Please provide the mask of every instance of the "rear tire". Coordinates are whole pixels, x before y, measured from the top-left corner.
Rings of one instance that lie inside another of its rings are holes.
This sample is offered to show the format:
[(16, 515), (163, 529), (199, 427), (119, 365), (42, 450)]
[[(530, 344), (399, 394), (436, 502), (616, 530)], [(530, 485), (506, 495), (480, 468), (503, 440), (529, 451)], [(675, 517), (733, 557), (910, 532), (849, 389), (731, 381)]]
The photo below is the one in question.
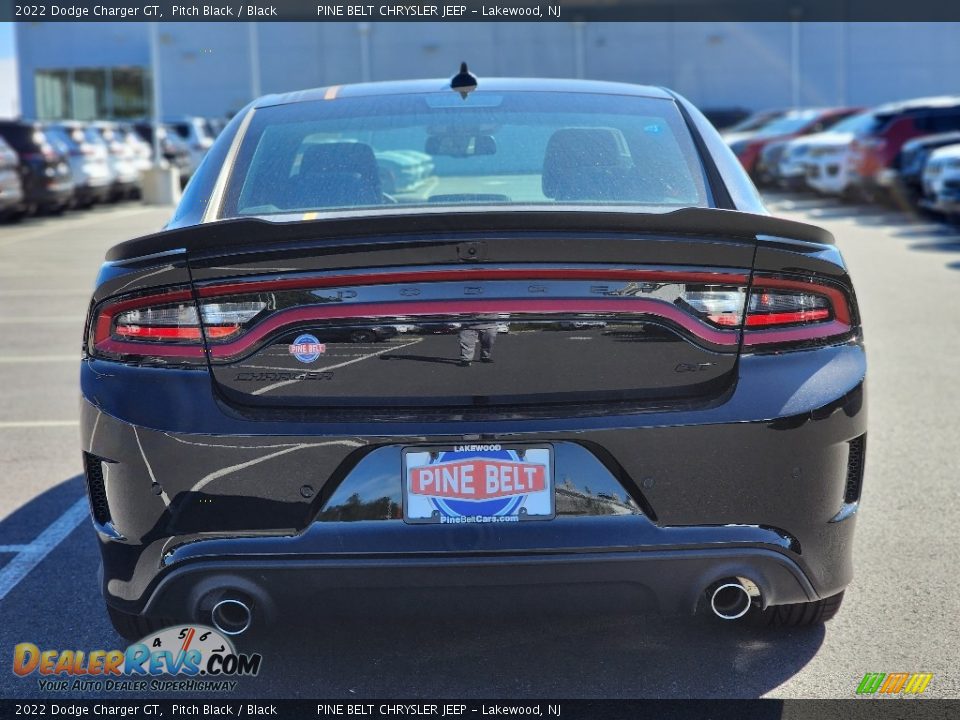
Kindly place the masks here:
[(137, 641), (150, 634), (173, 624), (172, 619), (132, 614), (121, 611), (107, 604), (107, 612), (114, 629), (120, 636), (129, 641)]
[(773, 606), (768, 607), (762, 611), (758, 610), (747, 616), (752, 625), (769, 628), (782, 627), (803, 627), (823, 624), (833, 618), (840, 609), (844, 595), (843, 591), (835, 595), (816, 601)]

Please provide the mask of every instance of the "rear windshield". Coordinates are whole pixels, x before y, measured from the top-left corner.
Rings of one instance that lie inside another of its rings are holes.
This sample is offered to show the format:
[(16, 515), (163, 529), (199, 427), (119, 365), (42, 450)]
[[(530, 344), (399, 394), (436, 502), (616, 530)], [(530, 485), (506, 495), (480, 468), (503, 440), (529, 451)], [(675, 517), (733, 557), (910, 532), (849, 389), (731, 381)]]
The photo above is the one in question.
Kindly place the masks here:
[(302, 102), (256, 110), (245, 136), (226, 190), (222, 217), (368, 209), (395, 209), (398, 205), (429, 207), (470, 204), (517, 205), (565, 204), (637, 206), (650, 210), (709, 205), (702, 166), (686, 126), (673, 100), (627, 96), (544, 92), (474, 93), (464, 99), (450, 90), (443, 93), (395, 95)]
[(800, 131), (815, 120), (821, 114), (816, 111), (798, 111), (788, 113), (782, 117), (765, 125), (760, 129), (759, 134), (764, 135), (775, 135), (788, 134)]
[(869, 111), (847, 117), (834, 125), (830, 128), (830, 132), (861, 134), (859, 133), (869, 132), (871, 128), (875, 126), (877, 121), (874, 113)]

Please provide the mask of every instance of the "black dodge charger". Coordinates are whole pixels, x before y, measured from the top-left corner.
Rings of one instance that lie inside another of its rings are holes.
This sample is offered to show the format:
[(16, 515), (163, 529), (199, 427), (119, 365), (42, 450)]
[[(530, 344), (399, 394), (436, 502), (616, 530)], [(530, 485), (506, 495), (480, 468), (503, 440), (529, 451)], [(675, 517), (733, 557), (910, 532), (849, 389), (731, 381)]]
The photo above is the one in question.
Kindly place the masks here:
[[(117, 632), (132, 638), (174, 621), (206, 622), (231, 635), (280, 621), (288, 602), (358, 592), (514, 592), (548, 598), (565, 589), (599, 600), (615, 596), (660, 612), (697, 612), (770, 625), (819, 624), (835, 615), (852, 575), (852, 538), (861, 492), (866, 434), (865, 355), (853, 286), (829, 232), (769, 215), (736, 159), (696, 107), (667, 89), (587, 81), (480, 79), (465, 72), (451, 79), (339, 86), (260, 98), (236, 115), (209, 152), (165, 230), (110, 249), (90, 305), (81, 373), (83, 458), (92, 514), (102, 555), (102, 591)], [(431, 158), (430, 175), (400, 193), (381, 186), (383, 153)]]

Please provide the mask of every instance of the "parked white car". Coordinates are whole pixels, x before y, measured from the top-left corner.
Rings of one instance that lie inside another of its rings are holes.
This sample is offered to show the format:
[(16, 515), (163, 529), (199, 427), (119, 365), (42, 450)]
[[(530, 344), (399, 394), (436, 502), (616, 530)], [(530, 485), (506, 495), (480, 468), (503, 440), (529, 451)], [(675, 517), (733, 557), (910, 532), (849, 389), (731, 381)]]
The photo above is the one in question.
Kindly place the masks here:
[(873, 121), (873, 112), (867, 111), (843, 120), (828, 131), (799, 138), (791, 142), (781, 159), (780, 175), (785, 178), (800, 175), (805, 177), (807, 185), (819, 192), (832, 195), (844, 195), (850, 190), (853, 180), (849, 172), (852, 163), (851, 144), (858, 133), (869, 127)]
[(923, 172), (923, 197), (920, 202), (923, 207), (948, 217), (960, 217), (960, 145), (949, 145), (935, 150), (930, 156)]
[(75, 206), (84, 208), (107, 201), (110, 197), (115, 176), (109, 161), (109, 153), (107, 145), (99, 133), (91, 126), (83, 122), (67, 120), (49, 124), (46, 129), (46, 133), (68, 156), (75, 183), (73, 202)]
[(126, 142), (126, 136), (121, 130), (119, 123), (110, 121), (97, 121), (89, 125), (100, 134), (108, 148), (108, 159), (113, 176), (113, 182), (111, 194), (114, 199), (135, 197), (139, 192), (139, 183), (140, 169), (138, 163), (139, 159), (135, 147)]

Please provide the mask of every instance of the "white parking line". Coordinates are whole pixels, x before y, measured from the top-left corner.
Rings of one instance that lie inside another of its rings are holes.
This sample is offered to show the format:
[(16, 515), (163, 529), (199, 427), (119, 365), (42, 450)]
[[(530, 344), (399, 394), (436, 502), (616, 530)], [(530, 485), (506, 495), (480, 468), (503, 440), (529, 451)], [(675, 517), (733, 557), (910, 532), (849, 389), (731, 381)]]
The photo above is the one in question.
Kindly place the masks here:
[[(114, 210), (108, 212), (94, 212), (82, 218), (73, 218), (69, 226), (69, 232), (73, 233), (78, 228), (120, 220), (152, 212), (154, 208), (139, 206), (137, 207)], [(25, 231), (18, 232), (17, 236), (8, 239), (0, 240), (0, 248), (3, 248), (47, 235), (51, 235), (60, 240), (63, 232), (57, 218), (52, 218), (46, 221), (41, 222)]]
[(50, 288), (46, 289), (26, 288), (18, 290), (0, 290), (0, 297), (41, 297), (64, 296), (88, 296), (92, 293), (90, 287), (73, 289), (67, 288)]
[(79, 426), (79, 420), (52, 420), (44, 421), (0, 421), (0, 429), (38, 428), (53, 427), (68, 427)]
[(0, 545), (0, 553), (4, 553), (6, 554), (13, 553), (17, 553), (21, 552), (29, 547), (28, 545)]
[(84, 322), (84, 316), (57, 316), (28, 316), (0, 318), (0, 325), (18, 325), (41, 324), (77, 324), (82, 325)]
[(37, 355), (15, 356), (0, 356), (0, 364), (40, 363), (77, 362), (81, 359), (79, 354), (71, 354), (69, 355)]
[(0, 601), (89, 515), (89, 506), (85, 496), (78, 500), (65, 512), (45, 529), (35, 540), (27, 545), (4, 566), (0, 570)]

